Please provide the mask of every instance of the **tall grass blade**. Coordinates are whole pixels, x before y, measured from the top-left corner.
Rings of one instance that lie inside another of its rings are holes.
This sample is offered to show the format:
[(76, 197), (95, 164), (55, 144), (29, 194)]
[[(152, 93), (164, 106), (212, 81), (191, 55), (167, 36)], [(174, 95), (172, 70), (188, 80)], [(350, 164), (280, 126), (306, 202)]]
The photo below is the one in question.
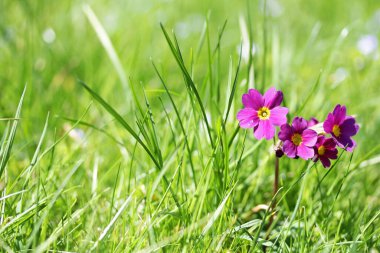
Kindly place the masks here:
[[(5, 168), (10, 156), (15, 137), (19, 121), (18, 120), (14, 120), (8, 137), (6, 145), (1, 154), (0, 169), (0, 179), (5, 169)], [(21, 110), (27, 86), (25, 85), (24, 89), (21, 96), (17, 109), (16, 113), (14, 118), (16, 119), (20, 118)]]
[(231, 107), (234, 97), (235, 91), (236, 91), (238, 76), (240, 68), (241, 61), (242, 55), (242, 44), (240, 47), (240, 51), (238, 64), (237, 69), (235, 73), (235, 76), (231, 92), (230, 94), (228, 103), (227, 108), (226, 114), (224, 120), (224, 125), (226, 124)]
[[(107, 33), (98, 19), (96, 15), (93, 11), (89, 5), (85, 4), (82, 8), (86, 16), (103, 46), (116, 70), (120, 80), (125, 92), (128, 92), (128, 88), (129, 84), (127, 80), (126, 75), (123, 68), (120, 60)], [(127, 100), (130, 97), (126, 94)]]
[(127, 122), (123, 119), (121, 115), (102, 98), (86, 84), (84, 82), (80, 81), (79, 80), (79, 84), (88, 92), (89, 92), (92, 97), (98, 102), (99, 102), (106, 111), (116, 119), (116, 121), (120, 123), (134, 138), (143, 148), (157, 167), (158, 167), (160, 170), (161, 166), (154, 156), (150, 150), (140, 138), (138, 135)]
[(188, 137), (183, 124), (181, 117), (180, 117), (178, 109), (168, 89), (166, 84), (158, 70), (154, 63), (152, 62), (154, 68), (156, 72), (156, 73), (161, 81), (162, 85), (163, 85), (168, 96), (173, 107), (179, 123), (183, 134), (185, 139), (186, 149), (188, 153), (190, 164), (193, 175), (193, 179), (195, 186), (197, 185), (195, 171), (192, 158), (192, 153), (189, 144)]
[(186, 83), (190, 89), (194, 94), (196, 98), (197, 102), (200, 107), (203, 118), (206, 125), (207, 131), (209, 137), (210, 143), (214, 146), (213, 138), (212, 137), (211, 130), (206, 114), (204, 106), (196, 87), (191, 77), (186, 68), (181, 55), (177, 41), (175, 36), (174, 35), (174, 40), (176, 44), (175, 46), (170, 38), (163, 25), (161, 23), (161, 28), (167, 41), (172, 53), (176, 60), (184, 76)]

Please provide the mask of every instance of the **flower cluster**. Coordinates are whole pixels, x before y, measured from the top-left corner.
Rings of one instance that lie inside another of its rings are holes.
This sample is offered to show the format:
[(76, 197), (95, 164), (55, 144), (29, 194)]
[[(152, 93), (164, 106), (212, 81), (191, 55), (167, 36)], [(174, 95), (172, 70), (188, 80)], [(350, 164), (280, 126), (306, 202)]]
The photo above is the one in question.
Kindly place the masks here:
[[(256, 139), (260, 139), (264, 138), (268, 140), (274, 138), (276, 133), (276, 126), (281, 127), (278, 136), (280, 143), (275, 155), (281, 157), (284, 153), (290, 158), (301, 158), (306, 160), (311, 159), (315, 162), (320, 161), (325, 168), (332, 166), (330, 160), (337, 159), (338, 152), (337, 146), (351, 152), (356, 147), (356, 143), (351, 137), (357, 134), (359, 127), (354, 117), (346, 115), (346, 107), (338, 104), (332, 112), (327, 117), (323, 123), (319, 123), (317, 119), (312, 118), (308, 121), (301, 117), (295, 117), (289, 125), (287, 121), (288, 108), (280, 106), (283, 99), (283, 93), (272, 87), (262, 96), (258, 90), (250, 89), (247, 94), (243, 94), (242, 101), (244, 108), (238, 112), (237, 117), (242, 128), (253, 128), (254, 135)], [(316, 131), (318, 126), (323, 127), (322, 131)]]

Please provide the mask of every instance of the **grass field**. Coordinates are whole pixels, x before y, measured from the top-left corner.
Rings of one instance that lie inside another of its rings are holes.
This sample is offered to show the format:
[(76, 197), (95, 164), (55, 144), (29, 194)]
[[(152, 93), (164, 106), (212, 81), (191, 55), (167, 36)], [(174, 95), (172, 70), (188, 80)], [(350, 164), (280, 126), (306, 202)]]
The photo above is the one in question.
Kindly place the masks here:
[[(380, 146), (379, 141), (380, 119), (380, 63), (377, 42), (380, 35), (380, 2), (375, 0), (302, 1), (298, 0), (228, 1), (175, 1), (171, 0), (149, 1), (38, 1), (6, 0), (0, 2), (0, 201), (0, 247), (2, 252), (309, 252), (380, 252)], [(241, 95), (254, 87), (262, 92), (273, 85), (284, 92), (284, 104), (289, 108), (288, 122), (295, 116), (314, 117), (323, 121), (336, 104), (344, 104), (360, 125), (360, 130), (355, 139), (358, 145), (353, 153), (344, 152), (329, 171), (320, 164), (298, 159), (280, 158), (280, 187), (274, 221), (270, 222), (273, 213), (265, 208), (273, 200), (274, 162), (273, 141), (255, 140), (252, 131), (239, 128), (236, 113), (242, 108)]]

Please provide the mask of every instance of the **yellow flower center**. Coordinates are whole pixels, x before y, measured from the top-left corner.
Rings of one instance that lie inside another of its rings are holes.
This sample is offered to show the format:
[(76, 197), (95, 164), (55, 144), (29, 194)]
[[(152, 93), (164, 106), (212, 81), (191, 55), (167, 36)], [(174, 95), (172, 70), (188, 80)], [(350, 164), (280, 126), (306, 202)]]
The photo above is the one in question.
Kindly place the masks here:
[(297, 146), (299, 146), (302, 142), (302, 136), (300, 134), (296, 133), (291, 137), (291, 139), (294, 145), (295, 144)]
[(258, 115), (259, 119), (264, 120), (265, 120), (269, 119), (270, 115), (270, 109), (266, 107), (261, 107), (258, 111)]
[(319, 147), (318, 150), (318, 155), (324, 155), (325, 153), (325, 148), (323, 145)]
[(338, 125), (334, 125), (332, 130), (333, 134), (337, 137), (339, 137), (341, 133), (341, 130), (339, 126)]

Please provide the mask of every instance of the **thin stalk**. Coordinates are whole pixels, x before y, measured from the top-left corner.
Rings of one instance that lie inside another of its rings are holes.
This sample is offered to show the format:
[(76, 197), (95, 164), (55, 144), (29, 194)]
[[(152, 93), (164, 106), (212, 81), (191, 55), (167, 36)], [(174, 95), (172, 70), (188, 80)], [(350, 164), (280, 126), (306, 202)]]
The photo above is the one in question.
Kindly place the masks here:
[[(273, 197), (270, 209), (273, 213), (275, 209), (277, 204), (276, 197), (279, 187), (279, 158), (276, 154), (275, 156), (274, 171), (273, 194)], [(274, 219), (274, 214), (270, 216), (269, 224), (268, 225), (268, 229), (270, 229)], [(269, 237), (269, 234), (266, 236)], [(274, 138), (274, 142), (275, 144), (275, 140)]]
[[(274, 168), (275, 170), (273, 186), (273, 196), (269, 210), (274, 213), (270, 216), (268, 227), (266, 238), (266, 240), (268, 240), (270, 235), (271, 227), (273, 223), (275, 217), (274, 212), (275, 209), (277, 204), (276, 197), (277, 193), (279, 189), (279, 158), (276, 154), (275, 159)], [(263, 246), (263, 251), (266, 252), (267, 247), (265, 246)]]
[[(275, 175), (273, 187), (273, 196), (275, 196), (278, 190), (279, 186), (279, 159), (276, 155), (275, 162)], [(272, 204), (272, 210), (274, 210), (274, 207), (275, 209), (277, 203), (275, 199), (274, 200)]]

